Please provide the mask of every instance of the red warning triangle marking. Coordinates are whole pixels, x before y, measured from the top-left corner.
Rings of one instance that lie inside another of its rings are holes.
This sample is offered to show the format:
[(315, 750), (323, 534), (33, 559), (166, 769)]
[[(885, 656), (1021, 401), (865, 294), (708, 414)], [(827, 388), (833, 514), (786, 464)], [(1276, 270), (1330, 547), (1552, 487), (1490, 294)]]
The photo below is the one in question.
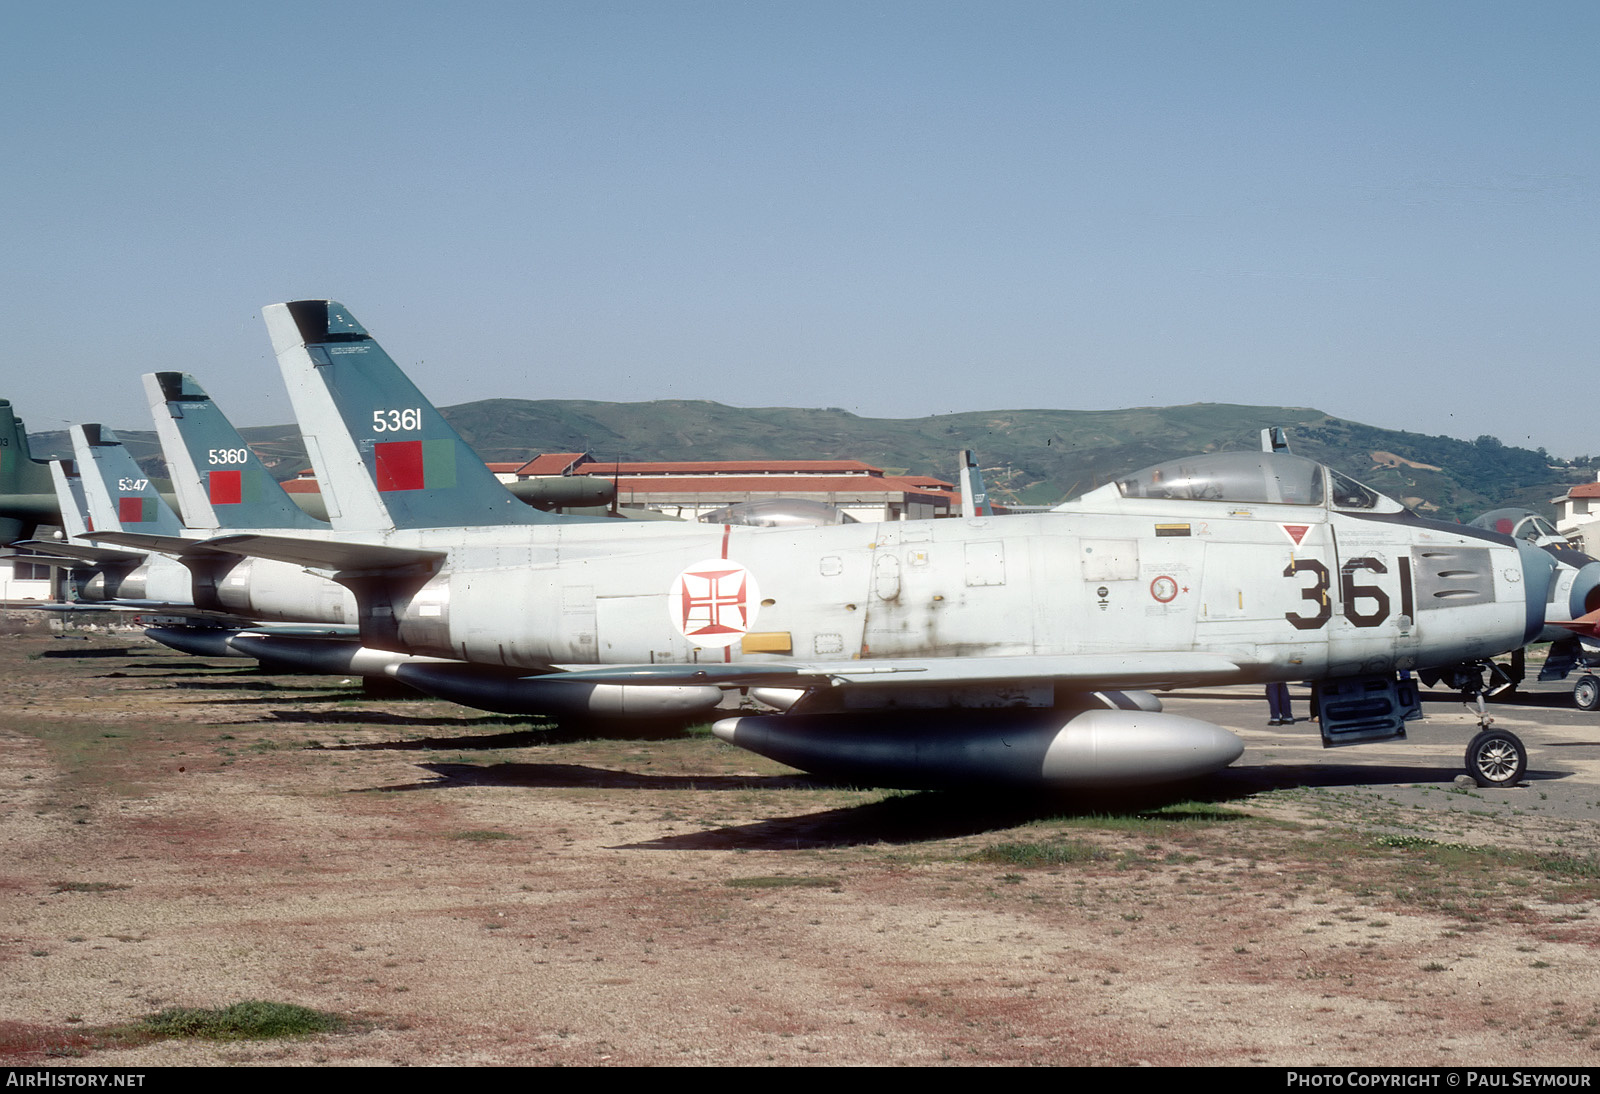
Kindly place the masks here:
[(1312, 526), (1304, 524), (1281, 524), (1280, 527), (1295, 546), (1299, 547)]

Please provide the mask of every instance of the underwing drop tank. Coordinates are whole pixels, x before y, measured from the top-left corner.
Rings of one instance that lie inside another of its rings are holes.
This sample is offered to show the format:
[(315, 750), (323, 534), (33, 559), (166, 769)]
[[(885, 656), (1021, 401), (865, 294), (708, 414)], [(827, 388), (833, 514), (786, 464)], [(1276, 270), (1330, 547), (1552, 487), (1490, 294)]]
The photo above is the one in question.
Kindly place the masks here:
[(482, 710), (511, 714), (564, 714), (603, 717), (667, 718), (709, 713), (721, 702), (721, 688), (704, 685), (637, 685), (599, 684), (563, 679), (563, 675), (525, 676), (468, 664), (430, 664), (412, 663), (399, 666), (390, 673), (399, 681), (430, 695)]
[(909, 788), (935, 788), (980, 782), (1032, 789), (1079, 789), (1129, 787), (1180, 781), (1218, 771), (1241, 756), (1244, 742), (1228, 731), (1199, 719), (1138, 709), (1093, 709), (1069, 715), (1053, 709), (1010, 711), (929, 711), (915, 719), (886, 719), (877, 714), (776, 715), (727, 718), (714, 724), (713, 733), (720, 739), (811, 773), (869, 785)]

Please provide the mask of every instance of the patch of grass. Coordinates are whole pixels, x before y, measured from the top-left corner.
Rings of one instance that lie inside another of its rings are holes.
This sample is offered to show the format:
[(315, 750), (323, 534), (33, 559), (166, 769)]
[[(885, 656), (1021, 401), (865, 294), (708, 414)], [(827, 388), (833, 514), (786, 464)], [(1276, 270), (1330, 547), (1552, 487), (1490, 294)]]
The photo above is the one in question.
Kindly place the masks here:
[(1105, 851), (1080, 841), (1060, 842), (1013, 842), (994, 844), (967, 856), (968, 861), (1023, 867), (1041, 867), (1074, 864), (1103, 860), (1109, 857)]
[(518, 838), (511, 834), (495, 830), (477, 829), (479, 830), (468, 830), (450, 834), (449, 839), (483, 842), (501, 840), (509, 840)]
[(1580, 856), (1564, 854), (1549, 856), (1535, 856), (1535, 866), (1546, 873), (1566, 877), (1586, 879), (1600, 878), (1600, 859), (1594, 855)]
[(1096, 812), (1052, 818), (1048, 823), (1070, 827), (1150, 835), (1170, 834), (1175, 826), (1204, 825), (1245, 821), (1272, 824), (1245, 812), (1208, 802), (1184, 801), (1151, 808), (1124, 812)]
[(1444, 846), (1462, 846), (1442, 844), (1438, 841), (1425, 837), (1413, 835), (1384, 835), (1376, 838), (1374, 842), (1379, 846), (1406, 849), (1429, 848), (1436, 848)]
[(336, 1032), (346, 1027), (345, 1021), (336, 1015), (297, 1005), (259, 1000), (250, 1000), (219, 1009), (174, 1007), (143, 1018), (133, 1027), (134, 1032), (158, 1037), (215, 1040), (261, 1039), (303, 1036), (317, 1033)]
[(837, 879), (815, 876), (795, 875), (793, 876), (757, 876), (725, 879), (724, 885), (735, 888), (754, 888), (758, 889), (791, 887), (840, 889), (840, 883)]
[(52, 891), (56, 893), (67, 892), (81, 892), (94, 893), (129, 889), (130, 885), (107, 882), (86, 882), (56, 881), (51, 883)]

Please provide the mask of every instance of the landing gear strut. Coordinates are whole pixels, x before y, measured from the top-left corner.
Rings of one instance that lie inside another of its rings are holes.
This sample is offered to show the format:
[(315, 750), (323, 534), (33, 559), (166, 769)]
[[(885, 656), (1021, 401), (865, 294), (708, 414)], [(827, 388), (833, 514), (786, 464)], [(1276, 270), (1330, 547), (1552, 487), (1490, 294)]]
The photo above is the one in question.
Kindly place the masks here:
[(1517, 785), (1524, 775), (1527, 767), (1527, 752), (1519, 737), (1510, 731), (1491, 729), (1494, 719), (1487, 714), (1486, 698), (1496, 690), (1492, 669), (1489, 687), (1484, 687), (1476, 673), (1461, 681), (1463, 701), (1471, 704), (1478, 714), (1479, 730), (1468, 745), (1465, 756), (1466, 773), (1482, 788), (1504, 788)]
[(1522, 647), (1512, 652), (1510, 662), (1506, 664), (1492, 661), (1488, 662), (1488, 673), (1487, 694), (1489, 698), (1500, 699), (1510, 699), (1526, 676), (1525, 651)]

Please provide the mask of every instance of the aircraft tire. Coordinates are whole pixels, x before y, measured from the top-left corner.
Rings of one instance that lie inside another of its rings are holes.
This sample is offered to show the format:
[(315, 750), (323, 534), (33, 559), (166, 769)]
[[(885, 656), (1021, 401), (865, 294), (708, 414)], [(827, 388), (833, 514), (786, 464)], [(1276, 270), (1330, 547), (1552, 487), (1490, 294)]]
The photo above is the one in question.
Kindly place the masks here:
[(1473, 738), (1466, 751), (1466, 769), (1480, 788), (1502, 788), (1514, 786), (1522, 779), (1527, 767), (1527, 755), (1525, 747), (1515, 734), (1502, 730), (1485, 730)]
[(1592, 674), (1586, 674), (1581, 676), (1574, 686), (1573, 693), (1574, 702), (1579, 709), (1586, 711), (1600, 710), (1600, 678)]

